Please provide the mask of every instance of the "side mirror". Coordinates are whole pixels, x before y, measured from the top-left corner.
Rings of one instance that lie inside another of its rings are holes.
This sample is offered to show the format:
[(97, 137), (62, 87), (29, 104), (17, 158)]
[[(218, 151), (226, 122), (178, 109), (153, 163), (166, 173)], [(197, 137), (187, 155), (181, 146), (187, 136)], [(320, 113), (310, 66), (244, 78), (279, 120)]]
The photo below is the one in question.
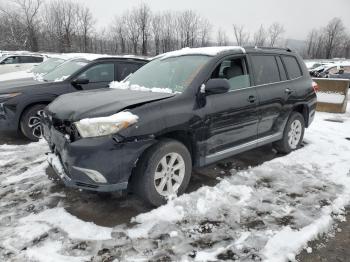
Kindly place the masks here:
[(338, 74), (344, 74), (344, 69), (340, 69), (338, 72)]
[(219, 78), (215, 78), (217, 79), (212, 79), (208, 80), (203, 91), (201, 88), (201, 92), (207, 94), (207, 95), (214, 94), (220, 94), (228, 92), (230, 88), (230, 86), (229, 82), (225, 79)]
[(72, 85), (76, 86), (77, 85), (82, 85), (89, 84), (89, 79), (83, 78), (79, 78), (77, 79), (76, 79), (71, 82), (72, 84)]

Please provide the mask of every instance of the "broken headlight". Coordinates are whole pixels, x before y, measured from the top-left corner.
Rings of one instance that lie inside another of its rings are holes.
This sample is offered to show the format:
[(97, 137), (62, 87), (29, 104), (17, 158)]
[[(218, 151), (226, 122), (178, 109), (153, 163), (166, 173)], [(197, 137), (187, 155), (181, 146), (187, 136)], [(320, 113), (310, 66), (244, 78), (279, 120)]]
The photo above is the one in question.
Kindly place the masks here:
[(138, 117), (130, 112), (124, 111), (110, 116), (105, 117), (89, 118), (83, 119), (79, 121), (74, 123), (81, 137), (87, 138), (90, 137), (96, 137), (114, 134), (118, 132), (123, 129), (124, 129), (137, 122)]

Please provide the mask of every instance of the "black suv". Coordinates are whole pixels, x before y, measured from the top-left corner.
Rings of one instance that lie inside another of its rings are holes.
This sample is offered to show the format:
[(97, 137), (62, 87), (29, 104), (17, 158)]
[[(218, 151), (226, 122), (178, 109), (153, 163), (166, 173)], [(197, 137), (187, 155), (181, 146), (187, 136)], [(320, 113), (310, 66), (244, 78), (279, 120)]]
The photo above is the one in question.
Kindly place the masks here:
[(115, 191), (129, 188), (153, 205), (161, 205), (169, 195), (183, 193), (189, 183), (192, 168), (201, 167), (244, 151), (274, 142), (278, 151), (288, 153), (299, 147), (303, 140), (304, 128), (309, 126), (314, 118), (316, 103), (316, 96), (313, 84), (303, 60), (295, 53), (289, 50), (258, 48), (224, 47), (211, 47), (198, 49), (185, 49), (161, 55), (137, 71), (122, 83), (113, 85), (114, 89), (98, 90), (75, 93), (61, 96), (48, 106), (43, 114), (44, 136), (48, 142), (52, 151), (48, 159), (54, 169), (67, 186), (96, 191)]
[(135, 58), (113, 57), (103, 57), (92, 61), (82, 58), (69, 60), (44, 76), (41, 81), (27, 79), (15, 81), (6, 81), (0, 82), (0, 131), (15, 131), (20, 130), (25, 136), (31, 140), (36, 141), (41, 137), (41, 130), (40, 115), (44, 107), (60, 95), (77, 91), (109, 87), (109, 82), (122, 80), (127, 76), (135, 71), (149, 61), (147, 60)]

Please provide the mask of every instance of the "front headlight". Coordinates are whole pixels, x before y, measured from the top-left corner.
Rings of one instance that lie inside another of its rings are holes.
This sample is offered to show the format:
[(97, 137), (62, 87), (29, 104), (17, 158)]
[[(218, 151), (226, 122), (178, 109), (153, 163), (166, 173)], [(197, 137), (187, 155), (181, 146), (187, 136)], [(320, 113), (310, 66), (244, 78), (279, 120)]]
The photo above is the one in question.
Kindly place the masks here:
[(22, 93), (8, 93), (6, 94), (0, 94), (0, 99), (6, 99), (14, 97), (21, 94)]
[(130, 112), (124, 111), (107, 117), (90, 118), (84, 119), (74, 123), (80, 135), (85, 138), (90, 137), (96, 137), (114, 134), (118, 132), (123, 129), (124, 129), (137, 122), (138, 117)]

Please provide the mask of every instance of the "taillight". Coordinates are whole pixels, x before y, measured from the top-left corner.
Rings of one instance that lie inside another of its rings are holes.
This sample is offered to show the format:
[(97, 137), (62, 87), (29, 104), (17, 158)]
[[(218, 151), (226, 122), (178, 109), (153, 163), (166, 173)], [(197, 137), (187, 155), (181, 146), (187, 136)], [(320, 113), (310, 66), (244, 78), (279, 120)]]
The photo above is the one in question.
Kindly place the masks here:
[(319, 87), (318, 84), (314, 81), (312, 82), (312, 86), (313, 88), (315, 93), (319, 91)]

